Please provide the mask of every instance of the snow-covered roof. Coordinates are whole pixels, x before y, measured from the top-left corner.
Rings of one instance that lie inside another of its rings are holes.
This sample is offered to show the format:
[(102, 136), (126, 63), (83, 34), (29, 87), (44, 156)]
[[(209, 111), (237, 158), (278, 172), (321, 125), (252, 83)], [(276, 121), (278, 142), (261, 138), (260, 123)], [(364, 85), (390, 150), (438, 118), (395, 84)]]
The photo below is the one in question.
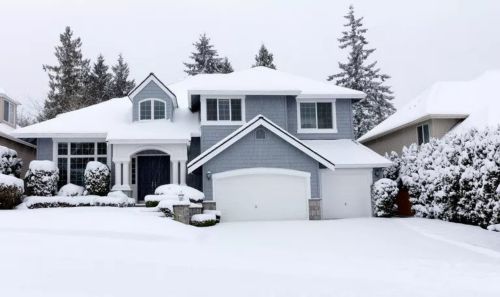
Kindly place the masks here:
[(500, 70), (496, 71), (489, 71), (480, 76), (475, 79), (468, 81), (462, 81), (440, 82), (436, 83), (422, 93), (395, 113), (358, 139), (359, 141), (364, 142), (392, 132), (421, 121), (432, 118), (455, 118), (459, 119), (468, 118), (454, 129), (458, 130), (465, 126), (474, 127), (480, 127), (484, 125), (498, 125), (500, 122), (500, 112), (498, 112), (498, 101), (500, 101), (500, 95), (498, 91), (498, 86), (500, 83)]
[(7, 99), (15, 104), (19, 105), (22, 104), (18, 101), (8, 96), (5, 90), (1, 87), (0, 88), (0, 97), (6, 98)]
[(353, 140), (347, 139), (340, 139), (338, 140), (304, 140), (303, 142), (308, 146), (335, 164), (336, 168), (379, 168), (391, 166), (391, 161), (359, 143)]
[[(330, 82), (322, 81), (318, 81), (261, 66), (240, 71), (236, 71), (228, 74), (199, 74), (180, 83), (181, 86), (189, 85), (188, 90), (191, 95), (287, 95), (292, 95), (301, 98), (333, 98), (360, 99), (366, 97), (363, 92), (358, 91), (338, 86)], [(168, 88), (175, 89), (176, 85), (175, 83)]]

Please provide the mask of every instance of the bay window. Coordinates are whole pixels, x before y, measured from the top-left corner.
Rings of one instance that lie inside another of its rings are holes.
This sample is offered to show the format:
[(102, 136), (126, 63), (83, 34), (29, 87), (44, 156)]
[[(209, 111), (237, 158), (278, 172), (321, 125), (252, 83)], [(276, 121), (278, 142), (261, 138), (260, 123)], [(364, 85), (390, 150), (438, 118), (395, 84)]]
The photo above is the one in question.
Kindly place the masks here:
[(298, 101), (298, 123), (299, 121), (298, 132), (301, 133), (329, 133), (336, 132), (335, 117), (335, 102), (329, 101), (320, 101), (316, 102), (304, 101)]

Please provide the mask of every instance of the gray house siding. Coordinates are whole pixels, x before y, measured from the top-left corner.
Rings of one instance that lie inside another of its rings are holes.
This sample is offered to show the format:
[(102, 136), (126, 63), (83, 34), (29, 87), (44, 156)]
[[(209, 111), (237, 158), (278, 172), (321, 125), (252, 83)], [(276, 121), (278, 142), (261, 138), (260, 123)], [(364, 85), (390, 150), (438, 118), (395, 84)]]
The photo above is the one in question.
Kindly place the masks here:
[(213, 174), (226, 171), (247, 168), (261, 167), (274, 168), (281, 168), (302, 171), (311, 173), (311, 194), (313, 198), (319, 197), (319, 166), (318, 162), (308, 156), (279, 137), (273, 133), (266, 129), (266, 138), (262, 140), (255, 137), (256, 130), (251, 132), (215, 157), (203, 165), (203, 190), (207, 200), (212, 200), (213, 196), (212, 180), (207, 178), (207, 174), (209, 171)]
[(287, 130), (287, 107), (286, 96), (258, 96), (252, 95), (245, 97), (246, 120), (249, 121), (255, 117), (260, 114), (264, 116), (286, 130)]
[(162, 100), (166, 102), (166, 116), (169, 120), (173, 118), (173, 98), (171, 98), (169, 94), (165, 93), (154, 81), (150, 81), (141, 91), (132, 98), (133, 102), (133, 121), (137, 121), (139, 118), (139, 102), (144, 99), (158, 99)]
[(36, 159), (39, 160), (53, 160), (53, 140), (50, 138), (38, 138), (37, 141), (37, 146)]

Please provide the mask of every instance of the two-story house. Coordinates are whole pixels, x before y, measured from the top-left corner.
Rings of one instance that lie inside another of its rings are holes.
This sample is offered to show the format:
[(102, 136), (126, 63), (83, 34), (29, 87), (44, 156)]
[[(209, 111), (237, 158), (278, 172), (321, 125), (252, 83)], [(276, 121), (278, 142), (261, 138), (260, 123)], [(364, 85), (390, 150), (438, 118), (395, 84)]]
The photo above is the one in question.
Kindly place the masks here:
[(139, 203), (159, 185), (169, 183), (186, 184), (204, 191), (206, 199), (215, 201), (225, 220), (271, 220), (280, 219), (335, 218), (371, 215), (371, 186), (377, 169), (390, 165), (389, 161), (353, 140), (352, 104), (366, 95), (360, 92), (262, 67), (227, 74), (203, 74), (166, 86), (152, 73), (124, 98), (119, 98), (61, 115), (53, 119), (17, 130), (15, 134), (20, 137), (37, 138), (38, 150), (37, 158), (56, 161), (60, 170), (60, 184), (82, 184), (85, 165), (89, 160), (97, 160), (108, 164), (113, 173), (113, 189), (127, 192)]
[(27, 169), (27, 165), (35, 158), (36, 152), (36, 146), (28, 142), (18, 139), (10, 134), (16, 129), (17, 113), (17, 108), (20, 103), (9, 96), (8, 96), (4, 90), (0, 88), (0, 145), (16, 151), (18, 155), (23, 161), (23, 166), (21, 169), (21, 175), (23, 176)]

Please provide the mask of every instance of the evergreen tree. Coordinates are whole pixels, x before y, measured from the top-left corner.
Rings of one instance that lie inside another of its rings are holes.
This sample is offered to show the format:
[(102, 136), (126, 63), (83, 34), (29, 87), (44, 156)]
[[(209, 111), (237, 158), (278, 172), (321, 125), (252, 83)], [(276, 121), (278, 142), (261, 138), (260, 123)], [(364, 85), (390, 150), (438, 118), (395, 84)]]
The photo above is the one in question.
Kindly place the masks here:
[(109, 67), (105, 63), (104, 57), (100, 54), (94, 64), (90, 76), (89, 83), (87, 86), (88, 90), (87, 95), (85, 102), (85, 106), (96, 104), (110, 99), (112, 95), (111, 90), (112, 76), (109, 72)]
[(73, 33), (70, 27), (66, 27), (65, 31), (60, 36), (60, 45), (56, 46), (55, 51), (55, 55), (58, 61), (57, 65), (52, 66), (48, 65), (43, 65), (43, 69), (48, 73), (49, 79), (49, 92), (48, 97), (45, 103), (44, 108), (40, 115), (40, 119), (49, 119), (55, 117), (57, 114), (74, 110), (81, 107), (85, 92), (84, 79), (88, 73), (88, 60), (83, 59), (81, 48), (82, 44), (80, 38), (73, 38)]
[(262, 44), (257, 55), (255, 57), (255, 64), (251, 67), (264, 66), (273, 69), (277, 69), (273, 62), (273, 54), (268, 51), (264, 44)]
[(124, 60), (121, 54), (120, 54), (117, 61), (117, 64), (112, 67), (113, 76), (111, 89), (112, 97), (122, 97), (127, 96), (130, 91), (135, 87), (135, 80), (128, 80), (129, 72), (128, 64)]
[(231, 64), (226, 56), (225, 58), (223, 58), (220, 65), (219, 70), (220, 73), (230, 73), (234, 71)]
[(394, 105), (390, 102), (393, 98), (392, 93), (389, 86), (384, 85), (385, 81), (391, 77), (381, 73), (379, 68), (377, 68), (377, 62), (368, 62), (369, 57), (376, 49), (365, 49), (368, 43), (364, 35), (367, 31), (362, 24), (363, 18), (356, 18), (354, 14), (354, 9), (351, 4), (348, 14), (344, 17), (349, 21), (344, 25), (348, 29), (342, 32), (342, 37), (338, 39), (340, 43), (340, 49), (350, 49), (347, 63), (343, 63), (339, 62), (340, 73), (329, 76), (328, 81), (336, 80), (336, 84), (364, 92), (367, 96), (353, 106), (355, 132), (355, 136), (359, 137), (363, 135), (389, 116), (395, 111)]
[(184, 63), (187, 69), (184, 71), (188, 74), (192, 76), (202, 73), (219, 73), (221, 68), (222, 60), (218, 55), (217, 51), (213, 47), (210, 43), (210, 39), (204, 34), (200, 36), (198, 41), (193, 44), (195, 47), (195, 51), (191, 53), (190, 58), (194, 62), (190, 63)]

